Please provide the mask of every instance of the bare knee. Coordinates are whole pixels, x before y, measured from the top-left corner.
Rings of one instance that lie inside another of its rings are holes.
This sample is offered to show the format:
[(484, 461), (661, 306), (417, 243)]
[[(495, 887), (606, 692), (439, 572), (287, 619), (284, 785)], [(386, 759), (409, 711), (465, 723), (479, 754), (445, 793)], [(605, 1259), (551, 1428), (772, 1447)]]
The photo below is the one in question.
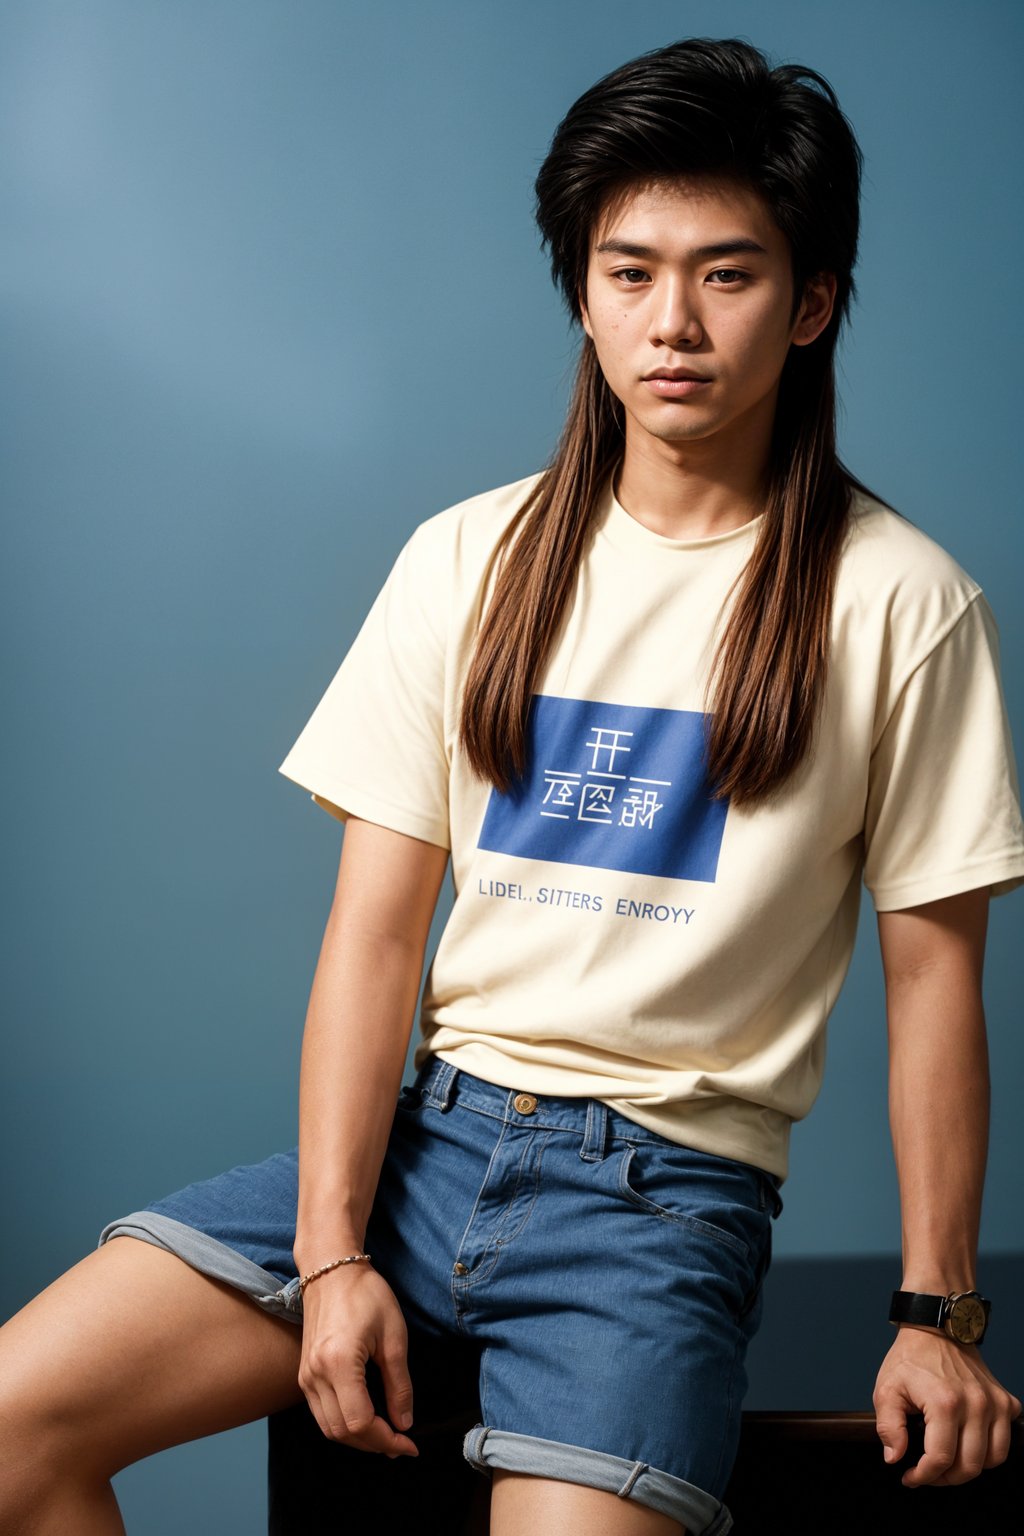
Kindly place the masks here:
[[(72, 1530), (79, 1536), (95, 1533), (123, 1533), (123, 1526), (108, 1475), (83, 1461), (77, 1463), (71, 1446), (52, 1416), (37, 1413), (34, 1400), (21, 1401), (18, 1394), (5, 1392), (0, 1400), (0, 1440), (4, 1454), (0, 1460), (0, 1530), (7, 1536), (63, 1536)], [(0, 1351), (0, 1380), (8, 1362)]]
[(94, 1251), (57, 1280), (0, 1329), (0, 1435), (4, 1436), (7, 1497), (27, 1484), (74, 1481), (100, 1487), (127, 1464), (170, 1446), (259, 1418), (300, 1398), (297, 1377), (301, 1332), (294, 1325), (266, 1315), (239, 1293), (198, 1273), (173, 1255), (137, 1239), (123, 1236)]
[(75, 1411), (75, 1402), (59, 1359), (53, 1357), (48, 1341), (20, 1313), (0, 1330), (0, 1443), (4, 1447), (0, 1465), (0, 1531), (29, 1530), (35, 1526), (28, 1521), (55, 1497), (60, 1486), (78, 1483), (99, 1489), (113, 1475), (88, 1454), (88, 1426)]
[(0, 1531), (23, 1533), (46, 1528), (47, 1510), (54, 1509), (76, 1488), (82, 1499), (96, 1496), (110, 1481), (95, 1466), (90, 1468), (76, 1456), (72, 1429), (46, 1406), (43, 1396), (27, 1382), (20, 1362), (12, 1358), (13, 1351), (0, 1347), (0, 1436), (4, 1456), (0, 1457)]

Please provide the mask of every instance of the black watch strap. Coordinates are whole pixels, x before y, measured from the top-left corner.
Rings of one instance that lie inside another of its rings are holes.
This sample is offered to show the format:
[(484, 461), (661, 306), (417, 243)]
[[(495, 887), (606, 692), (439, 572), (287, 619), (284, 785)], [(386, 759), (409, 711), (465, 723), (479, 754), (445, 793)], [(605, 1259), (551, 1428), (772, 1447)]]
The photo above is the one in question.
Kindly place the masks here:
[(905, 1323), (941, 1329), (947, 1300), (945, 1296), (897, 1290), (892, 1293), (889, 1321), (896, 1324)]

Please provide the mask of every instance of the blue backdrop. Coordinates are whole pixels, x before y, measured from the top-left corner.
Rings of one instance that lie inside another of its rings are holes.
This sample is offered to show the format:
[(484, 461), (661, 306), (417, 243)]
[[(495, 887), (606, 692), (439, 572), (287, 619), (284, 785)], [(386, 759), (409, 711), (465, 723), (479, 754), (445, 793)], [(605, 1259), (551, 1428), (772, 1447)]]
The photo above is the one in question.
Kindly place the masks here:
[[(417, 522), (465, 496), (540, 468), (559, 428), (575, 347), (531, 227), (532, 181), (558, 118), (584, 87), (629, 56), (684, 35), (745, 36), (781, 60), (810, 62), (833, 82), (866, 152), (860, 298), (841, 363), (842, 455), (859, 476), (945, 545), (986, 589), (1001, 626), (1007, 696), (1019, 743), (1024, 720), (1019, 432), (1021, 53), (1024, 13), (1014, 0), (863, 0), (853, 8), (800, 0), (655, 0), (629, 7), (589, 0), (403, 0), (369, 6), (342, 0), (5, 0), (0, 9), (5, 394), (3, 539), (6, 1078), (2, 1116), (5, 1316), (91, 1247), (103, 1223), (172, 1188), (293, 1142), (299, 1035), (338, 862), (341, 828), (275, 771), (350, 642), (400, 546)], [(815, 1112), (797, 1128), (776, 1253), (781, 1261), (898, 1253), (900, 1224), (886, 1119), (885, 1026), (871, 914), (830, 1030), (827, 1081)], [(258, 1532), (263, 1521), (263, 1431), (257, 1426), (155, 1458), (118, 1479), (129, 1531)], [(994, 906), (987, 985), (993, 1070), (993, 1131), (981, 1246), (989, 1257), (1019, 1251), (1019, 1117), (1024, 1065), (1017, 996), (1020, 906), (1012, 899)], [(866, 1408), (881, 1352), (861, 1370)]]

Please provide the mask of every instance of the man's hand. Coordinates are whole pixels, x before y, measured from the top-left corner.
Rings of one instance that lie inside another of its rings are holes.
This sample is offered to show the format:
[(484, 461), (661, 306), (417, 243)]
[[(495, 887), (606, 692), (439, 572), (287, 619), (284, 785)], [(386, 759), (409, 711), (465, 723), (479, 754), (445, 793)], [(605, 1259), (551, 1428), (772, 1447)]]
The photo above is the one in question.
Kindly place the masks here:
[(1011, 1423), (1022, 1415), (1022, 1402), (1002, 1387), (990, 1373), (976, 1346), (960, 1346), (935, 1330), (903, 1324), (879, 1371), (873, 1395), (877, 1432), (884, 1446), (886, 1461), (896, 1462), (906, 1453), (908, 1441), (906, 1422), (908, 1412), (922, 1412), (925, 1420), (924, 1453), (917, 1465), (905, 1472), (901, 1480), (906, 1487), (961, 1484), (1004, 1462), (1010, 1447)]
[[(354, 1267), (344, 1266), (319, 1278), (306, 1294), (299, 1382), (322, 1433), (329, 1439), (369, 1452), (383, 1453), (390, 1458), (420, 1455), (414, 1440), (392, 1427), (411, 1429), (413, 1390), (407, 1363), (408, 1333), (396, 1296), (381, 1275), (365, 1263)], [(377, 1414), (366, 1383), (366, 1364), (371, 1357), (379, 1367), (391, 1422)]]

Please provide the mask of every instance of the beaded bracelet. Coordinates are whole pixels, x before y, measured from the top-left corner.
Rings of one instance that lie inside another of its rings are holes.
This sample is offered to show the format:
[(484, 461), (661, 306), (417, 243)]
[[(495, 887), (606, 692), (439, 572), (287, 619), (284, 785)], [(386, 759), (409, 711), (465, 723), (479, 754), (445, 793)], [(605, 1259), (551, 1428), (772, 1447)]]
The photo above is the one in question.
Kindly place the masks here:
[(346, 1257), (338, 1259), (309, 1273), (300, 1279), (299, 1286), (299, 1294), (302, 1295), (307, 1285), (321, 1276), (343, 1265), (360, 1260), (369, 1260), (371, 1256), (367, 1253), (359, 1252)]

